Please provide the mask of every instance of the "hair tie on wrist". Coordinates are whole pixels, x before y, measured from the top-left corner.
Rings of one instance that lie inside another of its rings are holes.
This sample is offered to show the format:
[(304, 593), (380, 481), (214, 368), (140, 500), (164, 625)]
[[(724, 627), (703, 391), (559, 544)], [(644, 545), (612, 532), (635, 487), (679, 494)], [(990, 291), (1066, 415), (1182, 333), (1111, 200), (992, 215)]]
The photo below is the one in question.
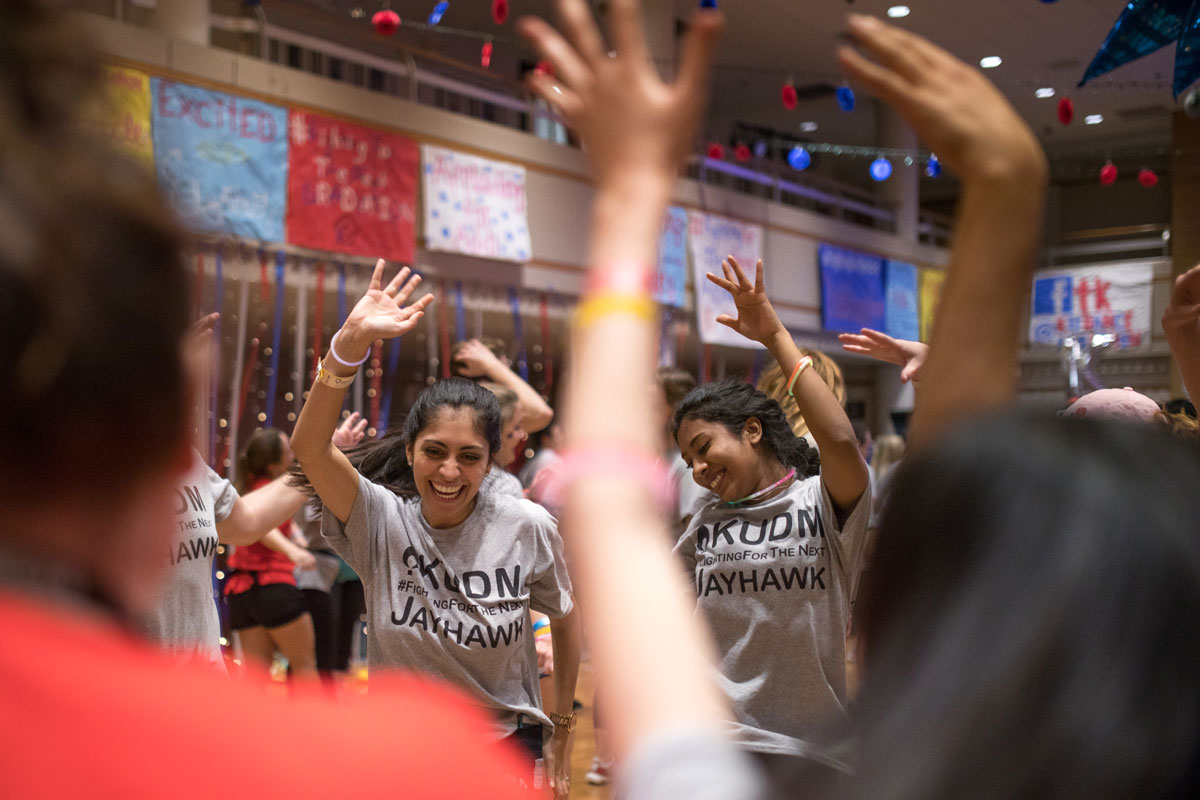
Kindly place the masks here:
[(813, 359), (809, 356), (803, 356), (798, 362), (791, 375), (787, 384), (787, 394), (794, 399), (793, 388), (800, 374), (807, 368), (813, 365)]
[(340, 329), (331, 339), (329, 347), (329, 354), (340, 364), (347, 367), (358, 367), (365, 363), (370, 358), (370, 348), (367, 353), (361, 360), (355, 362), (346, 361), (339, 356), (335, 348), (336, 341), (340, 333)]
[(581, 479), (601, 476), (610, 477), (623, 477), (649, 490), (656, 503), (666, 511), (674, 509), (677, 502), (677, 493), (670, 469), (658, 456), (635, 449), (609, 445), (598, 445), (569, 450), (559, 463), (557, 473), (551, 480), (546, 493), (547, 503), (559, 507), (565, 506), (566, 494), (570, 488)]

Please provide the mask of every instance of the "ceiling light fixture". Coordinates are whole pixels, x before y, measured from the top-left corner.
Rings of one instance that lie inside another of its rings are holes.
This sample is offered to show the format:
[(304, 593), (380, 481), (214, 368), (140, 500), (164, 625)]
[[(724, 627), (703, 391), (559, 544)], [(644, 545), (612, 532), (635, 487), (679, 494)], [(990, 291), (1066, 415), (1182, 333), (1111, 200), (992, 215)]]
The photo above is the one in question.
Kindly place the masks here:
[(1103, 115), (1099, 114), (1094, 114), (1085, 116), (1085, 123), (1089, 125), (1094, 125), (1102, 123), (1104, 119)]
[(992, 69), (998, 67), (1002, 64), (1002, 59), (997, 56), (989, 56), (981, 59), (980, 62), (980, 66), (985, 69)]
[(907, 17), (911, 12), (910, 7), (903, 5), (897, 5), (888, 8), (887, 13), (888, 17), (893, 18), (900, 18)]
[(1056, 90), (1052, 87), (1044, 87), (1036, 90), (1036, 97), (1042, 99), (1052, 97), (1056, 94)]

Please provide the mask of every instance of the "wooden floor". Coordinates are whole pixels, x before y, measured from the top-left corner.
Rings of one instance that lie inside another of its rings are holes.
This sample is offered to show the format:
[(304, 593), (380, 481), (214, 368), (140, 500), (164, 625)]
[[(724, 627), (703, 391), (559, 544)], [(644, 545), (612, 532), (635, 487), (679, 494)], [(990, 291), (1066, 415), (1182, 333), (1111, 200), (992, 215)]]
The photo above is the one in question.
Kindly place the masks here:
[(594, 786), (587, 783), (586, 776), (590, 768), (595, 751), (595, 741), (593, 721), (594, 675), (590, 662), (584, 661), (581, 665), (577, 684), (576, 697), (584, 706), (579, 713), (572, 753), (572, 785), (570, 797), (574, 800), (609, 800), (611, 793), (611, 786)]

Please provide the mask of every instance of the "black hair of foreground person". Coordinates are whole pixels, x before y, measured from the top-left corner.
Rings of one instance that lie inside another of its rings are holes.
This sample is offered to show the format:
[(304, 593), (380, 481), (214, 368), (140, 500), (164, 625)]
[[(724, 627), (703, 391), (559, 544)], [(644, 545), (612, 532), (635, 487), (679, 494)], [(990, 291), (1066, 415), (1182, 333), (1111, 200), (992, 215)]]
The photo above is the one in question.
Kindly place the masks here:
[(862, 638), (863, 684), (858, 708), (864, 748), (860, 772), (842, 796), (875, 800), (931, 800), (1041, 798), (1192, 798), (1200, 795), (1200, 451), (1154, 430), (1080, 420), (1002, 417), (971, 424), (898, 469), (869, 576), (856, 616)]
[(762, 445), (768, 453), (786, 467), (796, 467), (798, 480), (818, 475), (820, 468), (819, 453), (804, 439), (796, 436), (777, 402), (743, 381), (728, 379), (699, 385), (688, 393), (676, 410), (672, 426), (673, 434), (677, 434), (685, 419), (694, 418), (723, 425), (733, 436), (741, 436), (746, 422), (751, 418), (758, 419), (762, 426)]
[[(385, 487), (403, 497), (417, 497), (418, 493), (411, 465), (407, 459), (406, 448), (414, 444), (422, 431), (445, 409), (468, 409), (472, 411), (475, 431), (488, 443), (489, 458), (494, 458), (501, 448), (501, 409), (495, 395), (474, 381), (459, 377), (439, 379), (421, 391), (400, 428), (391, 430), (378, 440), (366, 440), (345, 453), (347, 458), (364, 478)], [(291, 468), (289, 482), (314, 498), (315, 492), (298, 464)]]
[[(40, 1), (8, 0), (0, 5), (0, 237), (0, 346), (5, 354), (6, 385), (0, 395), (0, 508), (36, 508), (66, 497), (112, 507), (144, 476), (183, 459), (189, 402), (179, 346), (187, 323), (188, 290), (180, 256), (183, 239), (146, 169), (89, 135), (80, 100), (97, 91), (99, 67), (83, 38)], [(0, 545), (27, 549), (30, 537), (4, 536)]]

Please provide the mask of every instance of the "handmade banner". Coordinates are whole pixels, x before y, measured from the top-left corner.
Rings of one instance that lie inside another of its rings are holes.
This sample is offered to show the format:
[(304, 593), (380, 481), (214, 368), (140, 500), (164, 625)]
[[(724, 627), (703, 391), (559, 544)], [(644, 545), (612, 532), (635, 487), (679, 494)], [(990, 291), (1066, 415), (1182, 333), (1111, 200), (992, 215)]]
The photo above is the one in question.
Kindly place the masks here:
[(882, 330), (886, 327), (884, 279), (884, 260), (877, 256), (821, 243), (818, 250), (822, 290), (823, 326), (825, 330), (856, 333), (863, 327)]
[(931, 336), (933, 323), (947, 273), (943, 270), (937, 269), (922, 269), (920, 275), (920, 341), (928, 342)]
[(885, 274), (886, 304), (885, 308), (886, 332), (895, 338), (909, 340), (918, 340), (920, 333), (920, 323), (918, 309), (918, 270), (913, 264), (892, 260), (887, 260)]
[(688, 216), (688, 238), (696, 296), (696, 308), (700, 341), (706, 344), (719, 344), (743, 348), (756, 348), (762, 346), (749, 340), (716, 321), (717, 315), (726, 314), (736, 318), (737, 310), (730, 294), (704, 277), (708, 271), (721, 276), (721, 261), (732, 254), (753, 281), (756, 260), (762, 257), (763, 243), (763, 227), (701, 212), (689, 211)]
[(684, 307), (686, 303), (687, 241), (688, 216), (685, 209), (672, 206), (668, 208), (663, 220), (659, 242), (658, 267), (655, 279), (655, 301), (664, 306)]
[(409, 263), (414, 260), (419, 150), (417, 143), (396, 135), (295, 109), (289, 111), (288, 134), (290, 143), (288, 175), (287, 242), (305, 247)]
[(529, 261), (532, 251), (527, 215), (525, 168), (518, 165), (486, 159), (428, 145), (421, 145), (425, 243), (428, 250), (456, 252), (478, 257), (517, 262)]
[(103, 137), (131, 155), (149, 169), (153, 169), (153, 146), (151, 122), (151, 96), (149, 75), (140, 71), (118, 67), (104, 66), (101, 77), (102, 90), (94, 103), (89, 105), (86, 115), (87, 122)]
[(287, 115), (286, 109), (256, 101), (154, 77), (150, 83), (153, 97), (153, 140), (158, 178), (185, 224), (194, 229), (274, 242), (283, 241), (288, 158)]
[(1116, 346), (1122, 349), (1137, 348), (1151, 341), (1153, 267), (1149, 264), (1089, 266), (1038, 272), (1034, 276), (1029, 333), (1031, 343), (1057, 345), (1066, 337), (1081, 334), (1113, 334), (1117, 336)]

